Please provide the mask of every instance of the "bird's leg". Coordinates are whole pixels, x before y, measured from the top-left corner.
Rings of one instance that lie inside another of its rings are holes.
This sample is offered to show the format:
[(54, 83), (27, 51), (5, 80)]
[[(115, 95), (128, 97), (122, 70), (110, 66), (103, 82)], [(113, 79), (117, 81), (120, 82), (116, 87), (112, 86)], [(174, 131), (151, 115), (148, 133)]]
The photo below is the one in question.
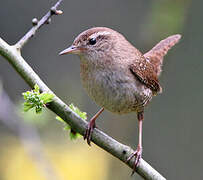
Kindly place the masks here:
[(142, 125), (144, 118), (144, 112), (142, 111), (143, 112), (138, 112), (137, 115), (139, 126), (139, 140), (137, 148), (130, 156), (127, 160), (128, 163), (133, 157), (135, 157), (134, 167), (131, 175), (133, 175), (136, 170), (136, 166), (137, 167), (142, 156)]
[(91, 137), (93, 130), (95, 127), (95, 122), (98, 117), (104, 110), (104, 108), (101, 108), (90, 120), (88, 124), (88, 126), (85, 132), (84, 136), (84, 140), (87, 139), (87, 140), (88, 145), (92, 145), (90, 144), (91, 140)]

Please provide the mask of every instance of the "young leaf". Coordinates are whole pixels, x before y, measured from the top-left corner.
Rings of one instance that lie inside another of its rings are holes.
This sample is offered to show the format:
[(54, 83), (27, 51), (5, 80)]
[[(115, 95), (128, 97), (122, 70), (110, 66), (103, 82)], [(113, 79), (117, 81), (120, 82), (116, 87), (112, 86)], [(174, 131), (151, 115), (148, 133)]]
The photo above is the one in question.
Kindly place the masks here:
[(70, 134), (70, 139), (72, 140), (76, 140), (77, 138), (81, 138), (83, 136), (78, 133), (71, 131)]
[(65, 124), (67, 124), (61, 117), (57, 116), (56, 115), (56, 119), (61, 122)]
[[(56, 119), (61, 122), (65, 125), (64, 130), (69, 131), (69, 135), (71, 140), (74, 140), (78, 138), (79, 138), (83, 137), (78, 133), (71, 129), (71, 128), (61, 117), (57, 116)], [(81, 110), (72, 104), (71, 105), (70, 103), (69, 108), (75, 112), (77, 114), (83, 119), (86, 120), (87, 118), (87, 113), (85, 112), (79, 111)]]
[(53, 94), (44, 92), (40, 94), (39, 87), (37, 84), (35, 85), (33, 90), (22, 93), (25, 100), (24, 105), (24, 111), (26, 112), (33, 108), (35, 108), (35, 112), (38, 114), (42, 112), (43, 106), (44, 108), (46, 104), (52, 101), (52, 100), (54, 96)]
[(87, 118), (87, 113), (85, 112), (80, 111), (80, 109), (79, 108), (75, 106), (71, 103), (69, 106), (70, 110), (71, 109), (83, 119), (86, 120)]
[(36, 83), (34, 86), (34, 92), (40, 93), (39, 92), (39, 87)]
[(52, 100), (54, 96), (53, 94), (47, 93), (43, 93), (41, 94), (40, 95), (40, 99), (44, 102), (42, 103), (46, 104), (52, 101)]
[(26, 112), (34, 107), (34, 104), (31, 104), (27, 102), (25, 102), (24, 105), (24, 111)]

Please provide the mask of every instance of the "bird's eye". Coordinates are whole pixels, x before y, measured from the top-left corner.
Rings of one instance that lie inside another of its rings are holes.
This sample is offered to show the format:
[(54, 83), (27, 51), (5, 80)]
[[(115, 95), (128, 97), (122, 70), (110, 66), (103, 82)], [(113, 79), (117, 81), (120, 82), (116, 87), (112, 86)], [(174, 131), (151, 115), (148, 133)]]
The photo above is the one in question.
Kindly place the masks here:
[(96, 39), (95, 38), (91, 38), (90, 40), (89, 38), (89, 44), (92, 45), (96, 44)]

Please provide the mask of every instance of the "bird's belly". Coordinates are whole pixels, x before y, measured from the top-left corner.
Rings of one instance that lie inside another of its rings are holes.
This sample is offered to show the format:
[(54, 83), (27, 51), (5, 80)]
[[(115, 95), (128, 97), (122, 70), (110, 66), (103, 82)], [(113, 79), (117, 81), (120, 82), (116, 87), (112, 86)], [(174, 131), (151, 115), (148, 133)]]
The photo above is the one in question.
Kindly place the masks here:
[[(102, 72), (98, 72), (98, 71), (94, 73), (95, 72), (90, 73), (90, 71), (84, 80), (84, 78), (82, 78), (82, 83), (88, 94), (97, 104), (114, 113), (117, 113), (122, 114), (137, 111), (141, 108), (148, 102), (149, 102), (152, 96), (152, 93), (150, 89), (145, 87), (145, 86), (131, 77), (126, 76), (126, 73), (122, 75), (122, 72), (117, 73), (115, 72), (108, 72), (110, 73)], [(85, 76), (80, 76), (83, 77)]]

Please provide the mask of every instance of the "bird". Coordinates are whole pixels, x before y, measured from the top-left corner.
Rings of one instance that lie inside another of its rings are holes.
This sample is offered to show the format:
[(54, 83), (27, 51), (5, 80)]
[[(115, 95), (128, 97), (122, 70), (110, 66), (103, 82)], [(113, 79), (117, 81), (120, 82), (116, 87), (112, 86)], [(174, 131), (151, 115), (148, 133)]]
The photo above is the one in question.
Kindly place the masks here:
[(135, 157), (132, 175), (135, 171), (142, 157), (143, 146), (142, 145), (142, 126), (144, 118), (144, 110), (147, 105), (152, 99), (152, 98), (163, 91), (158, 79), (162, 70), (163, 59), (170, 48), (180, 41), (181, 35), (179, 34), (171, 35), (157, 44), (149, 51), (144, 54), (137, 49), (120, 33), (112, 29), (105, 27), (93, 27), (82, 32), (76, 37), (71, 46), (60, 52), (59, 55), (72, 54), (78, 55), (80, 59), (80, 75), (83, 86), (87, 93), (101, 108), (90, 120), (87, 128), (84, 134), (84, 138), (90, 146), (92, 133), (95, 127), (95, 122), (98, 116), (105, 110), (109, 111), (116, 114), (125, 114), (135, 112), (137, 115), (139, 130), (138, 144), (136, 150), (127, 158), (126, 163)]

